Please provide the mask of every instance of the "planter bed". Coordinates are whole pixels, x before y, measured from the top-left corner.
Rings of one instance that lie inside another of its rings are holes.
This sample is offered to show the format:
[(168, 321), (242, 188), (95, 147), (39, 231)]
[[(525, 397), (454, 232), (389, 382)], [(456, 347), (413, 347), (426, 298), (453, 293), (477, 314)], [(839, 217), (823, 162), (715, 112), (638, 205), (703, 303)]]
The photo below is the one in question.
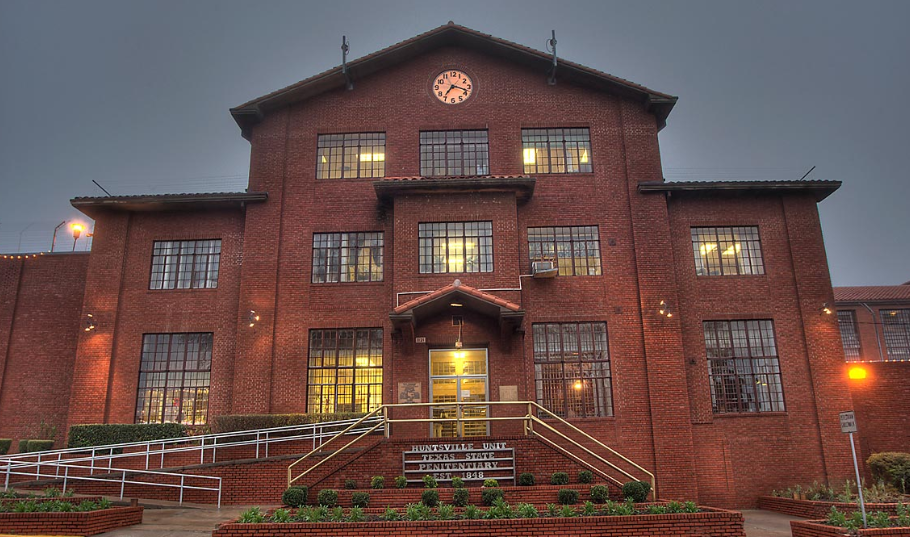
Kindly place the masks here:
[(875, 537), (910, 537), (910, 527), (859, 529), (852, 533), (845, 528), (832, 526), (824, 524), (824, 520), (814, 520), (812, 521), (791, 521), (791, 527), (792, 537), (839, 537), (850, 535)]
[[(573, 489), (579, 491), (579, 502), (583, 503), (590, 499), (590, 490), (593, 484), (573, 484), (571, 485), (553, 485), (513, 486), (499, 487), (503, 492), (505, 501), (512, 503), (522, 502), (538, 505), (544, 505), (550, 503), (557, 503), (557, 497), (559, 489)], [(347, 508), (352, 506), (351, 501), (352, 494), (356, 492), (366, 492), (370, 494), (370, 506), (401, 508), (410, 503), (416, 503), (421, 501), (421, 495), (426, 488), (410, 488), (360, 489), (356, 490), (344, 489), (338, 490), (338, 505)], [(467, 487), (469, 494), (468, 504), (481, 505), (482, 487)], [(444, 503), (451, 504), (455, 488), (436, 488), (439, 493), (439, 500)], [(309, 492), (309, 503), (315, 505), (318, 493), (321, 488), (311, 488)], [(615, 487), (610, 486), (611, 499), (621, 499), (621, 494)]]
[(700, 537), (745, 537), (742, 513), (702, 507), (702, 512), (655, 515), (566, 517), (546, 517), (522, 519), (422, 521), (370, 522), (267, 523), (253, 524), (229, 523), (221, 525), (212, 533), (213, 537), (302, 536), (349, 536), (353, 534), (369, 536), (407, 535), (411, 537), (435, 537), (441, 535), (455, 535), (467, 537), (512, 537), (516, 535), (553, 536), (567, 537), (596, 535), (610, 537), (637, 535), (664, 535)]
[(0, 504), (4, 505), (9, 504), (31, 501), (45, 501), (52, 500), (65, 502), (77, 505), (86, 500), (96, 502), (100, 500), (102, 496), (61, 497), (29, 497), (7, 498), (0, 498)]
[[(849, 503), (825, 501), (803, 500), (770, 496), (763, 496), (758, 498), (758, 508), (779, 512), (792, 516), (811, 519), (823, 519), (828, 516), (833, 506), (840, 511), (850, 512), (859, 510), (858, 503)], [(882, 511), (896, 517), (898, 503), (865, 503), (866, 512)]]
[(0, 533), (10, 533), (22, 535), (71, 535), (88, 536), (103, 533), (121, 527), (134, 525), (142, 523), (143, 507), (139, 506), (131, 507), (113, 507), (94, 511), (80, 512), (46, 512), (24, 513), (0, 513)]

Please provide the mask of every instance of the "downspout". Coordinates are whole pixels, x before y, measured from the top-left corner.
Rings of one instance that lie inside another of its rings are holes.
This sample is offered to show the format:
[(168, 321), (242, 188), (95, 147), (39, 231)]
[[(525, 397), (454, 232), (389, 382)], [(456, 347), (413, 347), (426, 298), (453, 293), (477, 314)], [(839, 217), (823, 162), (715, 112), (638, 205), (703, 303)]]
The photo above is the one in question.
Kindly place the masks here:
[(876, 321), (876, 317), (874, 312), (867, 303), (861, 303), (862, 306), (867, 309), (872, 317), (873, 324), (873, 328), (875, 333), (879, 356), (881, 361), (885, 361), (881, 342), (878, 328), (878, 324)]

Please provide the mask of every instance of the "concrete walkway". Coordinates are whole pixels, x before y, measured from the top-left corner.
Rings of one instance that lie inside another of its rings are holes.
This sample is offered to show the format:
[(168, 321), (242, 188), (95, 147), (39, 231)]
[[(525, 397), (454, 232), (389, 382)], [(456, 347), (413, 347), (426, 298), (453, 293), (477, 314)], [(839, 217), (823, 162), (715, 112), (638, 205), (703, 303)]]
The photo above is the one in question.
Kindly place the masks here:
[(761, 510), (742, 510), (745, 520), (745, 532), (747, 537), (790, 537), (791, 533), (789, 521), (793, 520), (802, 520), (802, 519), (771, 511)]

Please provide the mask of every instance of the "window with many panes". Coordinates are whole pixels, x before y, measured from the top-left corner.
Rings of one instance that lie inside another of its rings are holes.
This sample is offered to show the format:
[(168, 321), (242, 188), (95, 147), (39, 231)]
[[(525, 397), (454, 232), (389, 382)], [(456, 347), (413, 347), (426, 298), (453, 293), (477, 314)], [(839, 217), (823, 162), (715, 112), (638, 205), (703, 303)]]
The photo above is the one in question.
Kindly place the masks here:
[(418, 228), (419, 246), (419, 273), (459, 273), (492, 272), (493, 268), (492, 222), (476, 222), (420, 223)]
[(383, 281), (383, 232), (358, 232), (356, 233), (315, 233), (313, 240), (313, 264), (312, 283)]
[(858, 335), (856, 316), (854, 311), (850, 310), (843, 310), (837, 312), (838, 323), (843, 345), (846, 361), (858, 361), (862, 360), (860, 341)]
[(221, 239), (215, 240), (165, 241), (155, 241), (153, 247), (151, 273), (149, 289), (158, 289), (217, 288), (221, 249)]
[(522, 129), (523, 158), (524, 172), (530, 174), (592, 173), (590, 132), (588, 128), (549, 128), (547, 129)]
[(606, 324), (602, 322), (577, 323), (538, 323), (533, 325), (536, 394), (538, 403), (563, 418), (597, 417), (612, 416), (611, 376)]
[(772, 320), (748, 320), (744, 321), (704, 321), (704, 332), (708, 363), (713, 409), (715, 413), (768, 412), (785, 410), (778, 356)]
[(385, 176), (385, 133), (354, 133), (352, 134), (333, 134), (319, 135), (317, 139), (317, 179), (360, 178), (379, 178)]
[(346, 329), (315, 329), (310, 331), (308, 362), (308, 381), (307, 412), (312, 413), (355, 412), (369, 412), (382, 405), (382, 329), (374, 328)]
[(577, 227), (554, 227), (528, 228), (529, 253), (531, 262), (542, 261), (551, 261), (558, 267), (559, 275), (570, 276), (588, 275), (587, 276), (601, 275), (601, 265), (598, 226), (579, 226)]
[(758, 226), (744, 226), (742, 227), (691, 227), (691, 235), (697, 275), (764, 275), (764, 268)]
[(151, 423), (174, 422), (193, 425), (206, 423), (209, 395), (213, 335), (209, 333), (168, 333), (162, 334), (144, 334), (143, 339), (135, 423)]
[(425, 177), (440, 176), (472, 176), (489, 174), (489, 150), (488, 135), (486, 130), (465, 130), (463, 131), (426, 131), (420, 132), (420, 174)]
[(889, 361), (910, 361), (910, 309), (891, 309), (889, 310), (880, 310), (883, 333), (888, 355)]

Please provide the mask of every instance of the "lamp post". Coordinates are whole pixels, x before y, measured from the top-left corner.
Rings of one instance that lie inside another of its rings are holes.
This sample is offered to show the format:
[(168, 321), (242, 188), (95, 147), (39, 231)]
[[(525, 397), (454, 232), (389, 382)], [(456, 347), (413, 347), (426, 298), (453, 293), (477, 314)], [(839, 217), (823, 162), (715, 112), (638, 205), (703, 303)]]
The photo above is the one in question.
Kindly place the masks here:
[(84, 228), (81, 224), (76, 223), (72, 225), (72, 232), (74, 240), (73, 245), (72, 252), (75, 252), (76, 243), (82, 232)]
[[(863, 527), (867, 529), (867, 517), (864, 502), (862, 482), (857, 461), (854, 437), (854, 433), (857, 432), (857, 427), (854, 410), (839, 413), (841, 432), (849, 434), (849, 438), (856, 477), (856, 481), (858, 490), (858, 499), (862, 515), (863, 523)], [(853, 366), (848, 372), (848, 376), (850, 380), (857, 381), (864, 380), (867, 376), (867, 372), (865, 368), (861, 366)]]
[(51, 252), (54, 252), (56, 240), (57, 230), (58, 232), (59, 228), (66, 224), (66, 221), (62, 221), (61, 223), (57, 225), (54, 229), (52, 240), (52, 245)]

